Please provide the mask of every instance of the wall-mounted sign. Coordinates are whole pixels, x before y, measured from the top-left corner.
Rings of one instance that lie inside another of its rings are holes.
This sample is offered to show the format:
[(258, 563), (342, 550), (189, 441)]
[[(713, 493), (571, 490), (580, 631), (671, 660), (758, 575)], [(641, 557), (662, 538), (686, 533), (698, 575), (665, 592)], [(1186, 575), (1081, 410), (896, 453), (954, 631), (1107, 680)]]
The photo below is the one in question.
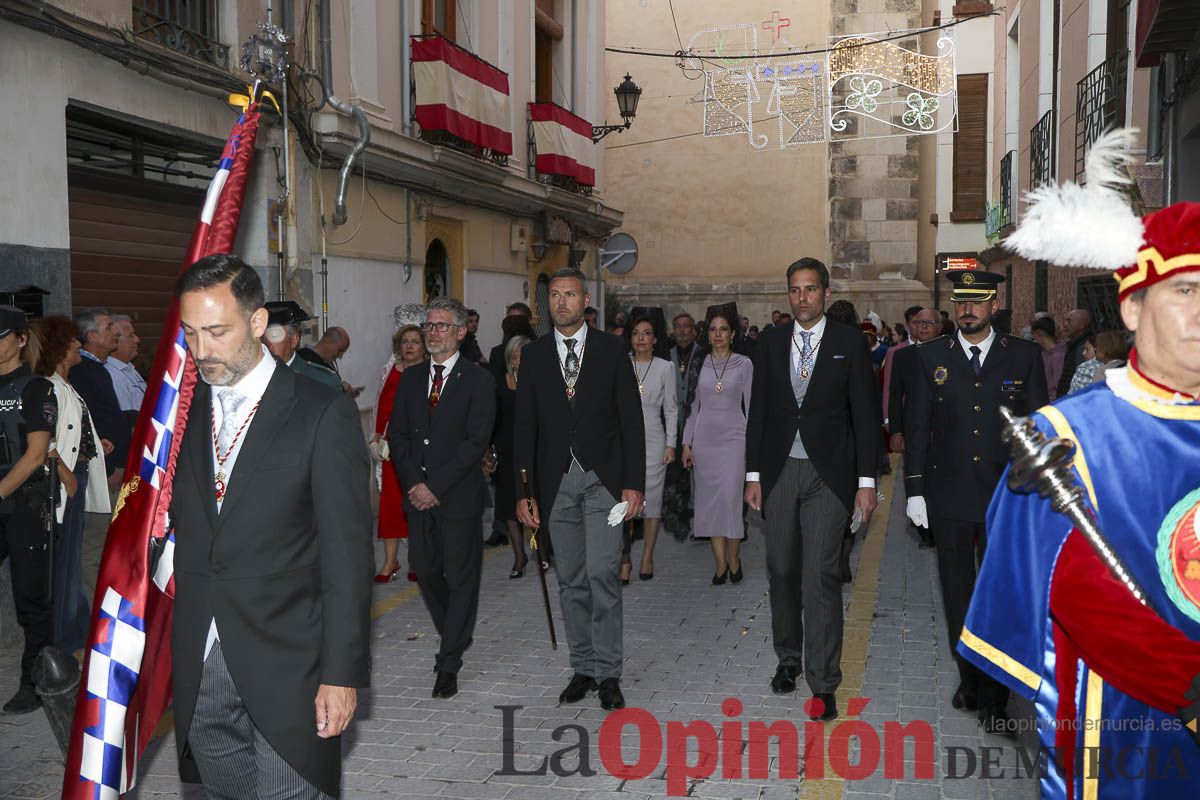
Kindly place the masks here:
[(574, 240), (573, 229), (570, 222), (566, 218), (545, 212), (545, 234), (542, 241), (554, 244), (572, 244)]
[(950, 270), (975, 270), (979, 269), (979, 262), (974, 256), (955, 256), (943, 255), (940, 260), (939, 271)]

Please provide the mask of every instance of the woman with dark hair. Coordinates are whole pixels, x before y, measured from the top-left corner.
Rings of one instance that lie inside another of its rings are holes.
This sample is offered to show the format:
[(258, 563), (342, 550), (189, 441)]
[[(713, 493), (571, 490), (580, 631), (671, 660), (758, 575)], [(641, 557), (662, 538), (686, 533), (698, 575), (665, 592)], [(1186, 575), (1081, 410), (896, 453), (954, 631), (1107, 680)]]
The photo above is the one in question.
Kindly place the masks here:
[(749, 358), (734, 352), (733, 341), (740, 321), (737, 313), (726, 305), (709, 311), (707, 330), (711, 350), (702, 363), (690, 414), (684, 431), (682, 461), (685, 468), (693, 469), (695, 492), (694, 535), (698, 538), (709, 538), (716, 566), (712, 584), (739, 583), (743, 577), (740, 559), (740, 544), (745, 535), (743, 508), (743, 490), (745, 478), (745, 433), (754, 367)]
[[(398, 554), (400, 539), (408, 538), (408, 525), (403, 506), (403, 494), (394, 470), (391, 466), (386, 446), (386, 429), (391, 416), (400, 377), (404, 369), (421, 364), (426, 358), (426, 347), (423, 331), (416, 325), (409, 324), (398, 329), (392, 337), (394, 363), (386, 378), (378, 399), (374, 434), (370, 441), (370, 451), (382, 465), (377, 535), (384, 543), (385, 559), (382, 570), (373, 579), (378, 583), (385, 583), (396, 579), (400, 569)], [(407, 576), (409, 581), (416, 581), (416, 574), (410, 570)]]
[[(66, 652), (75, 652), (86, 645), (90, 617), (88, 597), (85, 593), (82, 570), (82, 543), (84, 512), (108, 513), (110, 509), (108, 487), (103, 462), (104, 447), (85, 403), (67, 380), (68, 371), (81, 360), (77, 326), (68, 316), (50, 316), (33, 321), (30, 355), (34, 372), (50, 380), (54, 387), (59, 413), (50, 456), (56, 458), (60, 485), (55, 518), (56, 543), (54, 552), (52, 614), (52, 644)], [(94, 469), (90, 468), (92, 459), (101, 459)]]
[[(531, 341), (530, 335), (517, 334), (508, 338), (504, 348), (504, 377), (496, 384), (497, 406), (492, 444), (493, 454), (489, 460), (495, 479), (495, 519), (504, 524), (514, 558), (513, 566), (509, 574), (510, 579), (522, 578), (528, 559), (524, 547), (524, 537), (515, 511), (517, 507), (514, 442), (516, 393), (522, 348)], [(525, 317), (507, 317), (524, 323), (527, 330), (532, 333)], [(545, 535), (539, 542), (549, 541)], [(543, 562), (547, 553), (542, 551)]]
[[(656, 316), (650, 313), (635, 315), (627, 329), (630, 333), (632, 362), (641, 400), (645, 432), (646, 454), (646, 477), (642, 518), (644, 522), (643, 547), (638, 579), (650, 580), (654, 574), (653, 554), (662, 514), (662, 505), (666, 468), (676, 457), (673, 438), (677, 427), (677, 413), (675, 375), (670, 362), (655, 355), (655, 348), (658, 342), (656, 331), (662, 318), (660, 310)], [(624, 540), (619, 576), (623, 584), (627, 584), (632, 570), (631, 554), (632, 540), (627, 530)], [(672, 433), (672, 441), (667, 440), (667, 431)]]

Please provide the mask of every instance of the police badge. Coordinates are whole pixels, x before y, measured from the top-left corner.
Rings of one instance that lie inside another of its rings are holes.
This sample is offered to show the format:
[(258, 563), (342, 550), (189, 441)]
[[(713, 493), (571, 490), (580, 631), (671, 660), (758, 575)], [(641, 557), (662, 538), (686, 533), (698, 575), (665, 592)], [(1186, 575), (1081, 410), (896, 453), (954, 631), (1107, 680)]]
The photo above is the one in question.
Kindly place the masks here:
[(945, 384), (948, 377), (948, 369), (944, 366), (938, 365), (933, 372), (933, 378), (936, 384), (940, 386)]

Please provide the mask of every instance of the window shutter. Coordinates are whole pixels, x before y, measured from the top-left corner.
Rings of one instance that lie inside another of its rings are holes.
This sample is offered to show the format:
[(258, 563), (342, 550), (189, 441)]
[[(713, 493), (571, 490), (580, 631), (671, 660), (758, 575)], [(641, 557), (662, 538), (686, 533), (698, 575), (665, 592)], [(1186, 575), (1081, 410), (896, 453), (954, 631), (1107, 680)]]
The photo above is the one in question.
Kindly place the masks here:
[(958, 129), (954, 138), (953, 169), (953, 198), (952, 221), (985, 220), (987, 193), (986, 179), (987, 167), (988, 74), (963, 74), (958, 77)]

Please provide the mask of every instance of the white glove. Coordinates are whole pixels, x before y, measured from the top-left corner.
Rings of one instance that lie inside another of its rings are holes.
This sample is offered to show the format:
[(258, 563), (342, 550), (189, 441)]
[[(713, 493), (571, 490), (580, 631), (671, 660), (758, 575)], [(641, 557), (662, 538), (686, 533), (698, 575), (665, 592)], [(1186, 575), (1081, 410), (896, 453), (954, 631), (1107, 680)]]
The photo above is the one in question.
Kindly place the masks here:
[(929, 528), (927, 507), (923, 496), (914, 496), (907, 499), (906, 510), (906, 515), (915, 527)]

